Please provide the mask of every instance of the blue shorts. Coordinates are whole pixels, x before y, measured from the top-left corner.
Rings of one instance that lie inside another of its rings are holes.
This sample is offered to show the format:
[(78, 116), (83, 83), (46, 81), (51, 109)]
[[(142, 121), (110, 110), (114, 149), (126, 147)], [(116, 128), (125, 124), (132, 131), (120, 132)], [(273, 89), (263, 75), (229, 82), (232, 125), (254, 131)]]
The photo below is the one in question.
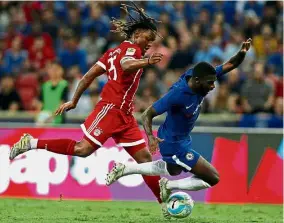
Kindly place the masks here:
[(162, 156), (162, 158), (165, 162), (178, 165), (182, 167), (183, 171), (187, 172), (191, 170), (196, 164), (200, 156), (201, 155), (191, 148), (191, 140), (186, 139), (186, 140), (179, 141), (173, 142), (167, 142), (166, 140), (160, 143), (159, 144), (160, 152)]

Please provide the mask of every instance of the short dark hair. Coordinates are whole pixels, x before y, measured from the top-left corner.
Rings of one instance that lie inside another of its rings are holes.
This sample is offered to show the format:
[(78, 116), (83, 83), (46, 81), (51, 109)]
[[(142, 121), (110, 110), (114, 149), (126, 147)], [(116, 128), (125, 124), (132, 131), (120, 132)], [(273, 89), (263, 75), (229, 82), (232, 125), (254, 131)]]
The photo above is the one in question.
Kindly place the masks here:
[(209, 75), (216, 75), (216, 71), (214, 67), (210, 64), (206, 62), (201, 62), (197, 64), (193, 67), (193, 77), (197, 77), (201, 78)]
[[(151, 30), (156, 34), (158, 34), (156, 25), (157, 21), (146, 14), (142, 8), (138, 8), (134, 2), (130, 2), (134, 5), (132, 6), (124, 4), (121, 4), (121, 9), (122, 9), (127, 13), (129, 17), (129, 21), (127, 22), (123, 22), (113, 17), (111, 22), (115, 27), (116, 29), (111, 31), (113, 32), (117, 32), (127, 38), (130, 38), (133, 33), (138, 29), (142, 29)], [(129, 9), (130, 9), (135, 12), (138, 16), (138, 18), (135, 18), (130, 14)]]

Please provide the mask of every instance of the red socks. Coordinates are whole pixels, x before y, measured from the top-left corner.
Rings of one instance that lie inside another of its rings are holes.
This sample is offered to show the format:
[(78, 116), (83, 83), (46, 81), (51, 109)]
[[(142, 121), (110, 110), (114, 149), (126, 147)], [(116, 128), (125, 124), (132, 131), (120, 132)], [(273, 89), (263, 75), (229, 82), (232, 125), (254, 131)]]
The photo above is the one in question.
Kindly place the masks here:
[(145, 182), (154, 194), (156, 197), (159, 203), (163, 203), (162, 202), (160, 198), (160, 189), (159, 184), (160, 176), (148, 176), (142, 175), (143, 178)]
[(74, 149), (76, 142), (76, 141), (69, 139), (59, 139), (41, 140), (39, 139), (37, 144), (37, 148), (40, 149), (45, 149), (48, 151), (60, 154), (67, 155), (74, 155)]

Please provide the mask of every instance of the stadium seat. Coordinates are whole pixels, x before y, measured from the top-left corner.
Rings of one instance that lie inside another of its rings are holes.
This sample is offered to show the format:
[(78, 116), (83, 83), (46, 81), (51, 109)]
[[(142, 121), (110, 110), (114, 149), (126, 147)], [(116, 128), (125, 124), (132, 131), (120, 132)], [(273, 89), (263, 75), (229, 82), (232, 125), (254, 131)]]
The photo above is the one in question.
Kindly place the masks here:
[(24, 111), (25, 110), (33, 110), (32, 104), (34, 97), (35, 99), (38, 95), (39, 90), (38, 89), (39, 84), (37, 75), (32, 73), (32, 74), (19, 75), (16, 80), (16, 88), (19, 94), (22, 101)]

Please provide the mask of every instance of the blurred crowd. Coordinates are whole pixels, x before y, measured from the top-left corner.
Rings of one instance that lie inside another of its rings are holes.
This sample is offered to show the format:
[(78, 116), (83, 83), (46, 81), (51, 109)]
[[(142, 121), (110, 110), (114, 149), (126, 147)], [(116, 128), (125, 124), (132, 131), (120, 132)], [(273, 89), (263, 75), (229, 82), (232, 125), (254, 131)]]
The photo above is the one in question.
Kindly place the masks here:
[[(231, 1), (175, 2), (146, 2), (135, 2), (143, 7), (149, 15), (161, 21), (158, 26), (159, 34), (164, 38), (157, 38), (152, 47), (147, 53), (159, 52), (164, 54), (163, 61), (155, 66), (146, 69), (137, 92), (135, 107), (137, 112), (141, 112), (153, 102), (163, 95), (167, 90), (182, 74), (186, 70), (196, 63), (202, 61), (210, 62), (216, 66), (225, 62), (239, 50), (242, 42), (248, 38), (253, 38), (252, 46), (245, 60), (239, 68), (232, 71), (222, 79), (218, 81), (216, 89), (207, 98), (202, 108), (204, 113), (256, 113), (260, 112), (271, 113), (282, 116), (283, 112), (283, 1), (245, 1), (235, 2)], [(51, 110), (56, 105), (49, 100), (56, 94), (59, 98), (57, 103), (69, 100), (72, 96), (80, 79), (106, 50), (116, 46), (123, 40), (120, 35), (110, 32), (112, 28), (110, 22), (112, 17), (127, 19), (125, 13), (120, 10), (120, 2), (113, 1), (105, 2), (92, 1), (88, 2), (53, 2), (49, 1), (15, 2), (1, 1), (0, 9), (0, 110), (21, 110), (34, 111)], [(88, 114), (99, 99), (100, 91), (108, 79), (104, 75), (95, 80), (82, 97), (77, 108), (72, 112), (76, 114)]]

